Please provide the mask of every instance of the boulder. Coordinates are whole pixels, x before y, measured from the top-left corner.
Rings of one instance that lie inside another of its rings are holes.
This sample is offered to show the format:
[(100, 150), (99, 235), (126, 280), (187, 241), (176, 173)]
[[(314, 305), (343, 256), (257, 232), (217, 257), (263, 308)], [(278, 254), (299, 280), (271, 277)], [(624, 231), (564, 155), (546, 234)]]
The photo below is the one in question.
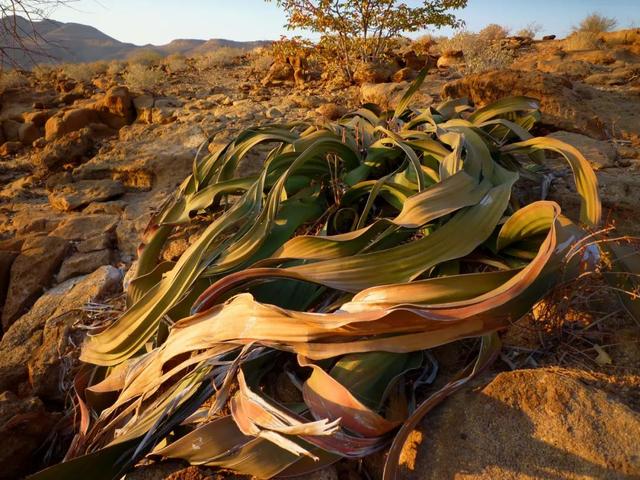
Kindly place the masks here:
[(64, 260), (56, 278), (59, 283), (70, 278), (89, 273), (104, 265), (110, 265), (113, 255), (111, 250), (104, 249), (87, 252), (79, 252), (72, 255)]
[(19, 138), (20, 142), (29, 147), (34, 141), (43, 136), (43, 132), (34, 123), (28, 122), (23, 124), (22, 124), (19, 130)]
[(127, 87), (123, 86), (116, 86), (108, 90), (104, 97), (95, 102), (92, 107), (98, 113), (100, 120), (111, 128), (117, 130), (131, 123), (135, 120), (135, 111), (133, 101)]
[(5, 141), (19, 141), (19, 131), (22, 124), (20, 122), (10, 119), (6, 119), (2, 121), (2, 130)]
[(112, 201), (100, 202), (93, 202), (86, 206), (82, 211), (86, 214), (115, 214), (119, 215), (123, 213), (128, 204), (125, 200), (113, 200)]
[(113, 247), (115, 237), (114, 232), (108, 233), (102, 232), (94, 236), (81, 241), (76, 245), (76, 250), (81, 253), (85, 253), (109, 249)]
[(2, 392), (0, 396), (0, 437), (6, 439), (0, 452), (0, 478), (11, 479), (21, 478), (26, 474), (31, 473), (42, 466), (41, 461), (36, 454), (37, 449), (41, 447), (55, 425), (59, 421), (61, 414), (48, 412), (43, 403), (39, 398), (31, 396), (26, 398), (20, 398), (11, 392)]
[(316, 110), (316, 112), (324, 117), (329, 120), (336, 120), (342, 117), (346, 112), (346, 108), (342, 106), (338, 105), (334, 103), (326, 103), (319, 106)]
[(417, 71), (419, 71), (423, 68), (428, 66), (429, 61), (429, 57), (426, 55), (422, 55), (418, 54), (415, 50), (411, 49), (406, 51), (401, 54), (401, 59), (404, 67)]
[(24, 243), (20, 253), (12, 264), (7, 298), (2, 313), (2, 322), (3, 330), (6, 331), (10, 325), (22, 315), (52, 282), (68, 250), (69, 245), (66, 240), (55, 236), (29, 237)]
[(292, 65), (286, 62), (277, 59), (271, 66), (267, 74), (261, 82), (263, 86), (267, 86), (275, 82), (294, 81), (294, 69)]
[(56, 229), (52, 231), (50, 235), (59, 237), (68, 240), (83, 240), (91, 238), (101, 233), (106, 233), (113, 232), (119, 220), (119, 216), (107, 214), (92, 214), (90, 215), (81, 215), (69, 217), (58, 225)]
[(442, 98), (470, 98), (478, 107), (509, 96), (526, 96), (540, 99), (542, 116), (541, 123), (555, 129), (581, 133), (597, 139), (606, 139), (615, 134), (619, 138), (637, 139), (640, 131), (640, 117), (636, 114), (640, 109), (640, 98), (614, 92), (607, 92), (584, 85), (574, 84), (569, 80), (558, 75), (533, 71), (507, 70), (498, 70), (468, 76), (446, 84), (441, 91)]
[(0, 309), (3, 308), (9, 286), (11, 266), (12, 266), (15, 259), (19, 254), (19, 250), (15, 251), (13, 250), (0, 250)]
[(270, 107), (266, 112), (266, 117), (270, 119), (274, 119), (282, 117), (283, 115), (282, 111), (275, 107)]
[(23, 113), (22, 116), (24, 123), (32, 123), (38, 127), (44, 127), (46, 122), (55, 112), (55, 110), (49, 109), (41, 109), (43, 110), (38, 110), (26, 112)]
[(584, 135), (580, 134), (563, 131), (559, 131), (553, 133), (548, 136), (572, 145), (580, 151), (590, 163), (592, 167), (596, 170), (615, 166), (615, 162), (617, 154), (616, 148), (612, 143), (605, 141), (593, 139)]
[[(5, 333), (0, 342), (0, 390), (18, 390), (21, 384), (30, 378), (31, 382), (29, 386), (41, 395), (46, 391), (52, 390), (38, 385), (49, 380), (38, 372), (48, 371), (54, 375), (50, 381), (59, 386), (61, 372), (55, 372), (50, 367), (62, 361), (60, 354), (69, 340), (63, 336), (54, 337), (50, 335), (42, 335), (47, 323), (58, 325), (62, 316), (67, 325), (71, 326), (74, 321), (82, 317), (81, 309), (89, 302), (98, 302), (120, 292), (122, 279), (121, 271), (111, 266), (104, 266), (87, 276), (73, 278), (52, 288), (39, 298), (29, 312), (18, 319)], [(62, 348), (56, 355), (43, 354), (41, 348), (44, 343), (49, 349), (57, 344)], [(51, 396), (61, 396), (59, 392)]]
[(461, 478), (471, 478), (479, 480), (504, 480), (516, 478), (552, 478), (557, 480), (636, 478), (640, 477), (640, 414), (603, 391), (588, 385), (590, 375), (562, 369), (516, 370), (499, 374), (482, 389), (469, 388), (453, 395), (428, 415), (404, 447), (400, 478), (411, 480)]
[(446, 69), (463, 65), (465, 61), (463, 51), (459, 50), (454, 51), (448, 51), (443, 53), (438, 59), (437, 64), (437, 68), (442, 69)]
[(96, 110), (89, 108), (76, 108), (58, 112), (47, 120), (45, 124), (45, 137), (48, 142), (59, 138), (71, 132), (78, 131), (96, 123), (101, 123), (101, 118)]
[(388, 82), (394, 73), (398, 70), (398, 66), (394, 64), (376, 63), (366, 62), (368, 63), (363, 63), (357, 66), (353, 75), (354, 80), (358, 85), (381, 83)]
[(60, 211), (69, 211), (79, 209), (93, 202), (98, 202), (108, 200), (122, 195), (125, 191), (125, 189), (121, 182), (108, 179), (100, 180), (82, 180), (72, 183), (61, 184), (54, 188), (48, 197), (50, 203), (53, 208)]
[(392, 77), (392, 82), (402, 82), (411, 81), (416, 78), (418, 72), (411, 68), (406, 67), (397, 71)]
[(71, 385), (72, 377), (70, 373), (77, 364), (79, 351), (77, 347), (84, 339), (85, 331), (77, 328), (77, 324), (82, 320), (83, 314), (79, 309), (83, 308), (88, 302), (99, 302), (121, 291), (122, 272), (111, 266), (102, 266), (91, 274), (84, 277), (78, 277), (68, 282), (74, 282), (68, 295), (73, 299), (56, 310), (55, 314), (47, 319), (44, 325), (41, 344), (30, 356), (28, 363), (28, 373), (29, 383), (34, 393), (47, 400), (62, 401)]
[(363, 103), (373, 103), (382, 107), (383, 108), (394, 108), (398, 103), (404, 94), (409, 85), (409, 82), (401, 82), (397, 83), (377, 83), (379, 84), (369, 83), (365, 84), (360, 87), (360, 95)]
[(47, 144), (42, 151), (34, 155), (34, 163), (45, 170), (55, 170), (60, 168), (67, 164), (75, 164), (82, 163), (83, 159), (90, 153), (95, 144), (94, 135), (91, 129), (87, 128), (69, 133)]
[(0, 147), (0, 157), (12, 155), (16, 153), (23, 148), (23, 144), (18, 141), (8, 141), (3, 143)]
[(44, 235), (48, 234), (57, 227), (62, 217), (60, 213), (49, 211), (36, 212), (29, 209), (18, 211), (13, 218), (12, 226), (17, 236), (22, 237), (28, 237), (38, 235)]

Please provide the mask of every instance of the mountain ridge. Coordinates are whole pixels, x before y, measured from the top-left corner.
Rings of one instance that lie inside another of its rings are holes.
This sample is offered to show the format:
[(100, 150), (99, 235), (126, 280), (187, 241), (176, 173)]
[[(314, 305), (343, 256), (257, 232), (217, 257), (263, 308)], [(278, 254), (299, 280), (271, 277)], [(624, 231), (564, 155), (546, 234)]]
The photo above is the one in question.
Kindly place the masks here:
[[(163, 55), (177, 54), (190, 55), (206, 53), (224, 47), (240, 48), (248, 50), (267, 45), (272, 42), (266, 40), (245, 42), (219, 38), (203, 39), (180, 38), (163, 45), (146, 44), (142, 46), (120, 41), (92, 26), (73, 22), (62, 22), (51, 19), (31, 22), (20, 16), (7, 16), (0, 18), (0, 45), (6, 45), (4, 55), (0, 60), (1, 64), (29, 67), (39, 63), (76, 63), (106, 60), (123, 60), (138, 51), (152, 50)], [(25, 52), (16, 48), (20, 46), (11, 36), (14, 24), (22, 34), (22, 42), (31, 51)]]

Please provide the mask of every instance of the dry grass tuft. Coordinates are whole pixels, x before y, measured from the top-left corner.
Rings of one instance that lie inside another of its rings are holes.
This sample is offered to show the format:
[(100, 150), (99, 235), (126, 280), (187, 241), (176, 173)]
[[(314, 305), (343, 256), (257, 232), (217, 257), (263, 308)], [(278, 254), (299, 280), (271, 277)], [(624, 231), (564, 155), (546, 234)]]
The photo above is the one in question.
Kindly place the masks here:
[[(603, 255), (596, 268), (587, 270), (577, 278), (569, 282), (561, 283), (546, 296), (534, 309), (532, 314), (516, 322), (507, 333), (502, 360), (513, 368), (537, 367), (542, 364), (576, 367), (587, 370), (626, 368), (626, 365), (616, 365), (610, 354), (617, 346), (617, 333), (631, 328), (636, 332), (640, 326), (635, 318), (626, 313), (618, 297), (638, 298), (638, 292), (618, 288), (609, 281), (612, 274), (618, 273), (611, 263), (611, 259)], [(583, 255), (585, 249), (596, 245), (603, 246), (610, 241), (633, 245), (635, 252), (640, 251), (640, 240), (627, 237), (610, 238), (612, 228), (597, 232), (576, 251), (576, 255)]]

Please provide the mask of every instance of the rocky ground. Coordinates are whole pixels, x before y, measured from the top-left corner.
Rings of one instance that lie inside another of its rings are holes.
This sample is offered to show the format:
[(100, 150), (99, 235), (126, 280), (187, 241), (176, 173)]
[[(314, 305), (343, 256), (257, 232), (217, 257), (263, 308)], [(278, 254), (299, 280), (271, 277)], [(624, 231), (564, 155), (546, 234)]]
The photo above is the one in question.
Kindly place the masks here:
[[(390, 77), (399, 81), (346, 86), (319, 79), (301, 82), (287, 65), (272, 69), (271, 81), (265, 84), (246, 61), (230, 67), (188, 68), (178, 73), (166, 72), (165, 82), (147, 92), (129, 91), (118, 75), (100, 75), (90, 83), (75, 82), (54, 71), (44, 78), (32, 77), (30, 87), (4, 91), (0, 101), (0, 300), (2, 311), (0, 359), (0, 478), (17, 478), (58, 456), (73, 420), (68, 414), (78, 347), (87, 332), (118, 314), (124, 276), (135, 257), (139, 238), (151, 215), (187, 175), (199, 146), (211, 139), (210, 149), (253, 124), (334, 119), (361, 102), (393, 103), (415, 73), (409, 61)], [(426, 419), (405, 447), (403, 474), (406, 479), (640, 478), (640, 368), (639, 327), (623, 313), (611, 296), (595, 289), (594, 296), (565, 292), (573, 310), (561, 312), (559, 325), (543, 309), (515, 325), (505, 334), (502, 360), (471, 387), (455, 395)], [(463, 77), (455, 68), (460, 55), (445, 55), (429, 72), (418, 101), (427, 104), (448, 97), (468, 97), (479, 106), (508, 95), (525, 95), (541, 99), (543, 118), (537, 133), (563, 139), (581, 149), (596, 170), (609, 222), (628, 235), (640, 235), (637, 211), (640, 204), (640, 30), (604, 35), (596, 50), (570, 51), (560, 39), (516, 45), (519, 55), (512, 67)], [(126, 478), (175, 480), (219, 478), (215, 471), (175, 464), (144, 466)], [(571, 210), (579, 204), (566, 166), (552, 161), (547, 167), (549, 195)], [(318, 473), (314, 478), (379, 478), (382, 457), (355, 464), (342, 463)], [(435, 352), (444, 371), (453, 371), (464, 354), (450, 348)], [(173, 238), (163, 256), (173, 260), (189, 245), (188, 233)], [(372, 74), (361, 80), (381, 80)]]

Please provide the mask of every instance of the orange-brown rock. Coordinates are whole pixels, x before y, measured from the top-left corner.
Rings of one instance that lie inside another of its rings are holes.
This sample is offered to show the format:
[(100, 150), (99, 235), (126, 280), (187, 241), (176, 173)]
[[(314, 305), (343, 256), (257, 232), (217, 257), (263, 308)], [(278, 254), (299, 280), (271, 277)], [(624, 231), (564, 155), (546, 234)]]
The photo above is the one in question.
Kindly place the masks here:
[(357, 66), (353, 75), (355, 82), (360, 85), (368, 83), (381, 83), (388, 82), (393, 74), (397, 71), (398, 66), (394, 64), (378, 63), (366, 62), (368, 63), (363, 63)]
[(48, 143), (43, 150), (34, 155), (33, 159), (36, 165), (46, 170), (55, 170), (60, 168), (67, 164), (73, 165), (81, 162), (92, 149), (95, 143), (94, 138), (94, 134), (91, 129), (86, 128), (68, 133)]
[(441, 69), (445, 69), (464, 64), (464, 60), (465, 62), (463, 51), (459, 50), (455, 51), (448, 51), (443, 53), (438, 59), (437, 64), (437, 68)]
[(453, 395), (426, 417), (421, 427), (415, 431), (404, 449), (400, 477), (404, 480), (439, 480), (443, 479), (510, 480), (515, 478), (568, 480), (593, 479), (623, 479), (640, 478), (640, 414), (604, 391), (588, 385), (585, 381), (593, 378), (575, 371), (558, 369), (536, 369), (500, 373), (486, 387), (476, 390), (469, 388)]
[(43, 136), (43, 131), (37, 126), (33, 123), (27, 122), (20, 126), (19, 133), (19, 138), (20, 142), (27, 146), (31, 145), (34, 141)]
[(100, 123), (101, 119), (97, 111), (90, 108), (75, 108), (59, 112), (47, 120), (45, 124), (45, 137), (47, 141), (55, 140), (71, 132), (77, 131), (96, 123)]
[(505, 70), (497, 70), (468, 76), (445, 85), (440, 93), (445, 98), (469, 98), (477, 105), (484, 105), (509, 96), (526, 96), (539, 99), (542, 113), (542, 123), (551, 126), (555, 129), (577, 132), (599, 139), (607, 139), (615, 134), (618, 138), (639, 139), (640, 119), (637, 114), (640, 109), (640, 98), (616, 92), (609, 92), (572, 82), (564, 77), (552, 74), (533, 71)]
[(135, 111), (132, 100), (128, 88), (124, 86), (117, 86), (110, 89), (104, 96), (93, 104), (92, 108), (97, 111), (101, 121), (110, 127), (117, 130), (131, 123), (135, 120)]
[(68, 250), (68, 242), (61, 238), (48, 236), (30, 238), (25, 241), (20, 254), (12, 264), (7, 298), (2, 313), (2, 326), (4, 331), (27, 310), (51, 283)]

